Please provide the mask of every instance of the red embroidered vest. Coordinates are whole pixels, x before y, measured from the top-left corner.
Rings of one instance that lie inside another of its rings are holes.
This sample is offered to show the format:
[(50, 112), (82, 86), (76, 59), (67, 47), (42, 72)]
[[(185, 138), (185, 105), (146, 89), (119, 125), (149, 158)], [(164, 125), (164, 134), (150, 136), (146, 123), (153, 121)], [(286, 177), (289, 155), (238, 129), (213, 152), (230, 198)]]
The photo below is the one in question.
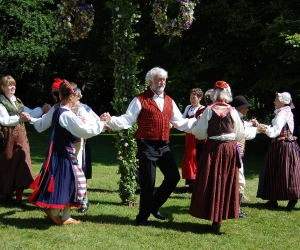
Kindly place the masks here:
[(138, 139), (149, 140), (160, 140), (165, 141), (169, 140), (170, 124), (170, 120), (172, 113), (173, 108), (172, 99), (168, 95), (164, 94), (164, 107), (162, 113), (160, 110), (155, 101), (153, 97), (154, 95), (153, 91), (149, 88), (143, 93), (137, 96), (141, 104), (142, 109), (137, 119), (138, 128), (136, 132), (134, 137)]

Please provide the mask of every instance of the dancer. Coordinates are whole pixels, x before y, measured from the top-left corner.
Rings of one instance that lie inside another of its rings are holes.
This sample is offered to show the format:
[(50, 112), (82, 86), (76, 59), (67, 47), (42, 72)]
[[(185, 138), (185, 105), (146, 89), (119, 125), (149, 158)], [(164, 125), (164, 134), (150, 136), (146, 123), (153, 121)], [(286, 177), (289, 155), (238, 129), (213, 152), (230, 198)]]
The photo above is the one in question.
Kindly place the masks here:
[[(196, 158), (196, 150), (197, 140), (194, 135), (190, 133), (186, 133), (185, 138), (185, 151), (182, 162), (182, 178), (185, 179), (185, 183), (188, 187), (187, 191), (192, 193), (194, 182), (196, 175), (198, 162)], [(190, 92), (190, 102), (191, 104), (186, 107), (183, 114), (183, 118), (191, 118), (200, 116), (203, 112), (206, 106), (201, 105), (200, 102), (203, 96), (203, 91), (198, 88), (193, 88)]]
[[(167, 95), (164, 92), (168, 75), (167, 71), (158, 67), (150, 69), (146, 75), (146, 81), (149, 85), (146, 91), (134, 98), (131, 102), (125, 114), (118, 117), (112, 116), (108, 126), (113, 130), (128, 129), (137, 121), (138, 127), (134, 137), (137, 141), (139, 165), (139, 182), (141, 190), (140, 199), (139, 213), (136, 217), (136, 223), (140, 226), (152, 226), (148, 219), (151, 213), (156, 219), (165, 220), (165, 218), (159, 211), (160, 207), (164, 204), (175, 188), (180, 179), (180, 175), (173, 155), (170, 150), (169, 145), (170, 122), (183, 132), (187, 129), (191, 129), (197, 118), (187, 119), (183, 119), (182, 115), (174, 101)], [(163, 182), (154, 193), (156, 173), (156, 164), (164, 175)], [(110, 115), (107, 113), (100, 115), (101, 120), (109, 119)]]
[[(77, 92), (77, 85), (71, 84), (67, 81), (63, 79), (63, 83), (60, 84), (59, 95), (61, 102), (59, 108), (55, 110), (52, 117), (46, 114), (39, 120), (32, 118), (31, 122), (40, 133), (52, 125), (52, 133), (48, 152), (39, 176), (36, 179), (30, 186), (35, 190), (28, 199), (35, 205), (46, 208), (45, 211), (55, 224), (59, 225), (80, 224), (80, 220), (76, 220), (71, 217), (70, 207), (80, 207), (80, 202), (83, 198), (86, 192), (86, 180), (81, 168), (79, 168), (75, 153), (74, 142), (77, 138), (87, 138), (100, 134), (105, 125), (110, 120), (105, 121), (89, 122), (83, 123), (81, 119), (74, 114), (71, 109), (79, 99)], [(60, 210), (63, 210), (62, 218), (59, 217)]]
[[(30, 149), (25, 127), (23, 122), (28, 122), (30, 115), (33, 117), (38, 117), (47, 112), (51, 106), (46, 104), (41, 108), (36, 108), (32, 110), (23, 105), (22, 101), (19, 98), (15, 97), (16, 86), (16, 82), (12, 76), (7, 75), (1, 78), (0, 83), (0, 119), (1, 117), (0, 131), (4, 139), (6, 145), (4, 151), (0, 153), (0, 193), (5, 195), (7, 200), (13, 202), (18, 207), (25, 208), (26, 204), (23, 200), (23, 195), (24, 189), (28, 188), (33, 179), (33, 171), (30, 156)], [(13, 201), (13, 193), (16, 192), (16, 199)]]
[(232, 100), (232, 96), (230, 87), (225, 81), (217, 81), (214, 86), (214, 90), (211, 95), (211, 98), (214, 103), (206, 108), (196, 126), (192, 130), (196, 137), (200, 140), (208, 138), (202, 153), (200, 157), (197, 174), (192, 195), (190, 210), (190, 214), (195, 217), (213, 221), (212, 227), (215, 232), (219, 233), (222, 221), (231, 218), (239, 218), (239, 204), (238, 169), (241, 165), (237, 148), (236, 142), (241, 140), (245, 137), (243, 125), (237, 111), (228, 104)]
[[(250, 140), (255, 138), (257, 131), (257, 121), (254, 119), (249, 122), (245, 121), (244, 120), (251, 105), (246, 99), (244, 96), (240, 95), (234, 97), (232, 102), (229, 104), (233, 107), (235, 107), (243, 123), (245, 130), (245, 139), (237, 143), (239, 147), (239, 150), (241, 158), (244, 157), (246, 142), (246, 140)], [(239, 217), (242, 218), (248, 217), (248, 215), (241, 210), (241, 206), (242, 198), (250, 202), (249, 198), (245, 196), (244, 191), (245, 193), (246, 182), (244, 172), (244, 165), (242, 160), (241, 159), (242, 164), (240, 168), (239, 169), (239, 206), (240, 204), (239, 213)]]
[(258, 127), (259, 131), (273, 139), (264, 160), (262, 169), (260, 174), (257, 195), (258, 197), (268, 201), (265, 205), (273, 207), (278, 207), (278, 200), (289, 200), (286, 209), (292, 211), (297, 203), (300, 196), (300, 150), (295, 137), (293, 136), (294, 124), (293, 114), (290, 110), (294, 107), (290, 93), (286, 92), (281, 93), (276, 93), (276, 97), (274, 102), (275, 110), (275, 116), (272, 122), (272, 126), (267, 126), (261, 123)]
[[(74, 145), (76, 149), (76, 154), (79, 166), (81, 167), (85, 175), (86, 179), (91, 179), (92, 177), (92, 169), (91, 152), (91, 148), (90, 144), (89, 139), (78, 138), (74, 144)], [(95, 113), (93, 111), (89, 106), (80, 102), (80, 100), (73, 106), (72, 110), (76, 115), (82, 117), (85, 121), (92, 120), (96, 121), (100, 120), (99, 116)], [(81, 206), (78, 210), (79, 213), (84, 213), (88, 211), (89, 206), (87, 192), (86, 194), (81, 202)], [(80, 89), (78, 89), (77, 94), (80, 98), (81, 99), (82, 98), (82, 94)]]

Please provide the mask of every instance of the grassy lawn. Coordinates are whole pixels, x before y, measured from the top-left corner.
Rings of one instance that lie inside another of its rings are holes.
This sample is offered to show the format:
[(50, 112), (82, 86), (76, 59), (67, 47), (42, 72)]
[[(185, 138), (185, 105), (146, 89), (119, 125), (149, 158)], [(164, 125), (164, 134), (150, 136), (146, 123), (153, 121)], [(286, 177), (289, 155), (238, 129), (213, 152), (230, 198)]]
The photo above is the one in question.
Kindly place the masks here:
[[(153, 224), (154, 228), (139, 227), (135, 226), (135, 217), (138, 211), (138, 207), (121, 206), (118, 194), (118, 181), (119, 177), (116, 173), (117, 168), (116, 153), (114, 146), (114, 138), (108, 133), (92, 138), (93, 178), (87, 182), (90, 186), (88, 194), (90, 203), (90, 208), (86, 214), (78, 214), (76, 208), (72, 210), (72, 217), (82, 220), (81, 224), (62, 227), (55, 226), (42, 209), (36, 207), (29, 204), (25, 210), (13, 207), (1, 198), (0, 207), (1, 249), (101, 249), (224, 249), (300, 249), (300, 205), (296, 204), (296, 210), (289, 212), (285, 211), (286, 201), (279, 202), (280, 207), (276, 209), (268, 209), (263, 205), (264, 201), (256, 198), (258, 177), (264, 156), (270, 142), (266, 136), (260, 134), (254, 141), (248, 141), (244, 160), (247, 182), (246, 195), (250, 197), (251, 201), (243, 204), (243, 210), (250, 215), (246, 218), (224, 221), (221, 229), (222, 235), (216, 235), (211, 232), (211, 222), (194, 218), (188, 214), (191, 194), (185, 192), (184, 180), (180, 181), (175, 191), (161, 209), (162, 214), (167, 217), (167, 221), (158, 221), (153, 216), (149, 218)], [(44, 158), (49, 138), (49, 132), (40, 134), (29, 128), (28, 133), (31, 149), (32, 160), (35, 172), (37, 174)], [(180, 133), (171, 135), (171, 146), (179, 167), (184, 153), (184, 134)], [(158, 169), (157, 184), (162, 181), (162, 175)], [(30, 191), (26, 189), (25, 196), (29, 195)]]

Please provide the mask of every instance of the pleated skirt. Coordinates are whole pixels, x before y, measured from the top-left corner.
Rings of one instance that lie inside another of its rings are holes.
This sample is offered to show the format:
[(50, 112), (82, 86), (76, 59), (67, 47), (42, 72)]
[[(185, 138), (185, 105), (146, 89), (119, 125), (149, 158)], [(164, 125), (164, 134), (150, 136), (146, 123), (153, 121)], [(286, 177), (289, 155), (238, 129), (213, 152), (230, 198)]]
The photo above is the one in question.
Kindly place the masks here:
[(238, 218), (239, 208), (239, 196), (238, 173), (238, 169), (240, 166), (240, 160), (237, 148), (236, 141), (218, 141), (209, 139), (205, 144), (199, 160), (197, 174), (193, 190), (190, 208), (190, 214), (195, 217), (218, 222), (232, 218)]
[(276, 141), (271, 143), (264, 160), (262, 168), (259, 179), (257, 197), (267, 200), (291, 200), (300, 198), (300, 150), (298, 145), (296, 141)]

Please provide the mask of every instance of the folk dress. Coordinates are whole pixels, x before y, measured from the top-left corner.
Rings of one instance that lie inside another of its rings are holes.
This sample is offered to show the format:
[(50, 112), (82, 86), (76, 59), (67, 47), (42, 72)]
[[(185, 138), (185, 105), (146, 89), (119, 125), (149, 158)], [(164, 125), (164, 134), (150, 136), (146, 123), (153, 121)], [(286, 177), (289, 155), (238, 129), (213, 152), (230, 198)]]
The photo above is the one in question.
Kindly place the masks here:
[(272, 122), (272, 126), (267, 127), (266, 134), (273, 139), (265, 157), (259, 179), (257, 197), (267, 200), (294, 200), (300, 198), (300, 150), (295, 137), (293, 136), (294, 124), (293, 115), (289, 106), (286, 106), (274, 111), (276, 115)]
[[(94, 123), (85, 124), (68, 108), (62, 106), (54, 111), (52, 118), (52, 125), (53, 129), (47, 154), (45, 161), (39, 175), (36, 180), (38, 184), (36, 187), (32, 186), (34, 191), (28, 199), (35, 205), (46, 208), (54, 208), (63, 209), (66, 207), (80, 207), (80, 202), (86, 194), (86, 179), (82, 170), (78, 165), (78, 162), (75, 153), (75, 148), (73, 143), (79, 137), (87, 139), (88, 138), (98, 134), (103, 130), (104, 125), (100, 120)], [(37, 124), (41, 121), (33, 121), (33, 125), (36, 122), (35, 127), (39, 128), (43, 127), (44, 129), (48, 127), (49, 117), (47, 122), (43, 122), (46, 124)], [(50, 159), (48, 167), (47, 166), (47, 159)]]
[(0, 95), (0, 130), (3, 134), (4, 139), (6, 143), (6, 147), (4, 151), (0, 153), (0, 194), (12, 194), (15, 190), (28, 188), (34, 177), (30, 156), (30, 149), (25, 127), (24, 123), (19, 123), (19, 115), (24, 111), (29, 113), (33, 117), (38, 117), (43, 113), (41, 108), (36, 108), (32, 110), (23, 105), (22, 101), (14, 96), (13, 95), (10, 99), (2, 93)]
[(240, 166), (240, 159), (237, 147), (237, 141), (241, 141), (245, 136), (243, 125), (236, 110), (224, 102), (218, 102), (206, 108), (197, 125), (192, 131), (198, 139), (204, 139), (208, 137), (199, 161), (199, 165), (193, 190), (190, 208), (190, 214), (195, 217), (210, 220), (214, 222), (220, 222), (227, 219), (239, 217), (239, 196), (238, 169)]
[[(196, 145), (199, 140), (197, 140), (195, 136), (191, 133), (186, 133), (185, 138), (185, 151), (184, 156), (182, 162), (182, 179), (186, 179), (186, 185), (193, 185), (193, 183), (196, 177), (197, 167), (198, 163), (196, 157)], [(197, 117), (204, 112), (205, 106), (200, 105), (200, 106), (194, 109), (193, 109), (191, 105), (188, 105), (185, 110), (183, 114), (183, 118), (188, 118), (188, 119), (192, 118)]]

